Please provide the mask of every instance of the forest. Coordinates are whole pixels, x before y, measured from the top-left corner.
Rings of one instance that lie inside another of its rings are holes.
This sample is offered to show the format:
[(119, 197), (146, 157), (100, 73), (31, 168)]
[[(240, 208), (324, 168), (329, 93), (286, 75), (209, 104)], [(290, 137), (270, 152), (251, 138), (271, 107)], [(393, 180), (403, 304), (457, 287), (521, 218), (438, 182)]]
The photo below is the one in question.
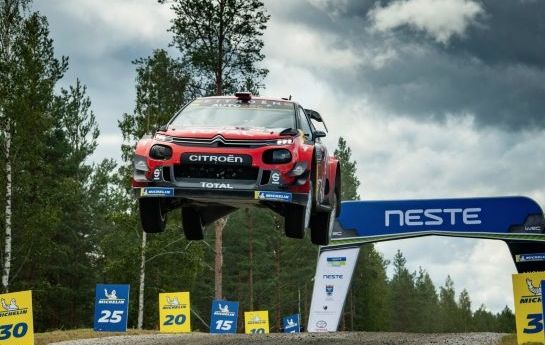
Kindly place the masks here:
[[(180, 227), (180, 213), (171, 213), (166, 233), (144, 236), (139, 224), (136, 200), (131, 194), (132, 149), (137, 139), (165, 123), (181, 106), (197, 97), (232, 93), (244, 89), (257, 94), (265, 88), (264, 79), (268, 71), (260, 66), (264, 59), (262, 35), (269, 17), (261, 1), (172, 1), (162, 5), (171, 7), (175, 14), (170, 31), (177, 56), (171, 56), (164, 47), (134, 61), (136, 98), (118, 122), (119, 135), (123, 137), (122, 160), (92, 161), (91, 156), (97, 147), (98, 125), (84, 82), (79, 80), (66, 89), (58, 86), (69, 68), (69, 58), (56, 55), (47, 18), (32, 9), (31, 0), (0, 0), (0, 230), (3, 291), (33, 290), (36, 331), (88, 327), (92, 326), (95, 283), (127, 283), (131, 285), (129, 327), (158, 328), (158, 292), (187, 291), (191, 292), (191, 308), (194, 315), (192, 329), (207, 332), (211, 302), (215, 296), (240, 302), (240, 311), (269, 310), (272, 332), (280, 330), (282, 316), (301, 310), (303, 325), (308, 315), (318, 248), (306, 240), (287, 239), (283, 233), (282, 218), (269, 211), (253, 208), (239, 210), (219, 224), (210, 225), (203, 242), (187, 242)], [(342, 319), (341, 330), (432, 332), (514, 332), (514, 315), (507, 306), (501, 313), (491, 313), (484, 305), (474, 310), (468, 291), (455, 292), (453, 280), (446, 273), (444, 286), (435, 287), (425, 268), (410, 272), (402, 252), (386, 259), (370, 244), (363, 246)], [(349, 139), (340, 137), (335, 152), (342, 165), (342, 200), (360, 199), (356, 162), (352, 157)], [(393, 276), (386, 275), (388, 267), (393, 267)], [(201, 35), (213, 38), (203, 41)], [(218, 287), (218, 273), (222, 279)]]

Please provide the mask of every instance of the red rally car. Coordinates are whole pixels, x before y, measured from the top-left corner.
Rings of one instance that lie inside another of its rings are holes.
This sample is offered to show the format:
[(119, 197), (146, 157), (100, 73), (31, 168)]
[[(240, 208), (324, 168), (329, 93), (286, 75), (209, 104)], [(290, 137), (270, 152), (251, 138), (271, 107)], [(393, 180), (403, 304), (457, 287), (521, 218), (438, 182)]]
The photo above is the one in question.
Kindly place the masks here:
[(294, 238), (304, 238), (306, 229), (310, 228), (312, 242), (319, 245), (328, 245), (335, 220), (340, 211), (340, 165), (337, 159), (329, 155), (320, 138), (327, 134), (315, 128), (312, 121), (324, 123), (319, 113), (302, 107), (292, 100), (263, 98), (240, 92), (232, 96), (198, 98), (185, 106), (165, 125), (158, 129), (155, 135), (142, 138), (136, 145), (134, 162), (133, 189), (139, 200), (139, 210), (143, 230), (148, 233), (160, 233), (165, 229), (166, 213), (181, 207), (183, 232), (188, 240), (203, 240), (204, 226), (242, 207), (253, 206), (269, 208), (285, 218), (285, 235)]

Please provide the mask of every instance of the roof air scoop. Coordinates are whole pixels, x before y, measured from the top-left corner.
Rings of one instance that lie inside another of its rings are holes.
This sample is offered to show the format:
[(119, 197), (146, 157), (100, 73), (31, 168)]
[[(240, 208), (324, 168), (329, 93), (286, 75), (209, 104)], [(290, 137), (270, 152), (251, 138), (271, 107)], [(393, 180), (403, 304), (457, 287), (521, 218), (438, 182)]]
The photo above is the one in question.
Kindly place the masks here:
[(237, 96), (237, 99), (241, 100), (241, 101), (246, 103), (250, 101), (252, 97), (252, 94), (249, 92), (236, 92), (235, 95), (236, 98)]

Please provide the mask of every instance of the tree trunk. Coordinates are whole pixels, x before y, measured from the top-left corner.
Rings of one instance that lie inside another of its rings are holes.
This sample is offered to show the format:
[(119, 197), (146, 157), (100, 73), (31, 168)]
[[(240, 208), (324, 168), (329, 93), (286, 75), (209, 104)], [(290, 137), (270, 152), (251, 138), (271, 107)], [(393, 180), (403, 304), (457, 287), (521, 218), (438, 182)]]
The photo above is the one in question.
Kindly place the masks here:
[(275, 295), (276, 299), (275, 303), (276, 307), (275, 308), (275, 312), (276, 326), (277, 330), (280, 330), (281, 326), (281, 317), (280, 294), (280, 255), (281, 255), (280, 251), (280, 247), (279, 245), (277, 249), (275, 252), (275, 265), (276, 291)]
[(145, 232), (142, 232), (141, 254), (140, 277), (139, 293), (138, 306), (138, 315), (137, 328), (142, 330), (143, 326), (144, 301), (145, 283), (145, 263), (146, 259), (145, 252), (146, 247), (147, 235)]
[(215, 222), (214, 227), (215, 225), (215, 299), (223, 299), (222, 286), (222, 276), (223, 254), (223, 247), (222, 238), (223, 230), (227, 222), (228, 217), (224, 217)]
[(249, 277), (248, 281), (249, 287), (249, 306), (250, 310), (254, 310), (254, 302), (253, 279), (253, 237), (252, 239), (253, 231), (253, 218), (252, 218), (248, 208), (247, 207), (245, 211), (247, 216), (248, 222), (248, 249), (249, 271)]
[(11, 154), (11, 128), (9, 120), (6, 127), (5, 136), (6, 138), (5, 143), (6, 187), (5, 198), (6, 202), (5, 207), (5, 214), (4, 257), (2, 276), (2, 288), (3, 292), (9, 292), (9, 279), (11, 267), (12, 253), (12, 226), (11, 222), (12, 216), (12, 177)]
[(219, 0), (219, 8), (220, 12), (219, 19), (218, 47), (218, 52), (216, 65), (215, 78), (215, 95), (219, 96), (223, 95), (223, 73), (224, 43), (225, 39), (224, 26), (224, 18), (225, 0)]

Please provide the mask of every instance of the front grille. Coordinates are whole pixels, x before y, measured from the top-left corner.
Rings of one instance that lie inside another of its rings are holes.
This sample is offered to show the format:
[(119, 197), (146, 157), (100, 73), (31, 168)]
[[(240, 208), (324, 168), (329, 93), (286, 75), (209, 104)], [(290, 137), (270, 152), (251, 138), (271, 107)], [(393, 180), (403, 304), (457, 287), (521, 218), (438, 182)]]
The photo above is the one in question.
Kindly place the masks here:
[(180, 138), (174, 137), (172, 140), (173, 143), (183, 146), (194, 146), (217, 147), (232, 147), (255, 148), (270, 145), (276, 144), (277, 140), (255, 140), (237, 139), (239, 140), (231, 139), (225, 139), (222, 135), (218, 135), (213, 138), (209, 139), (195, 138)]
[(248, 166), (216, 165), (181, 164), (181, 165), (174, 165), (174, 175), (176, 179), (187, 178), (211, 179), (228, 180), (226, 179), (239, 180), (251, 180), (256, 181), (259, 173), (259, 168)]

